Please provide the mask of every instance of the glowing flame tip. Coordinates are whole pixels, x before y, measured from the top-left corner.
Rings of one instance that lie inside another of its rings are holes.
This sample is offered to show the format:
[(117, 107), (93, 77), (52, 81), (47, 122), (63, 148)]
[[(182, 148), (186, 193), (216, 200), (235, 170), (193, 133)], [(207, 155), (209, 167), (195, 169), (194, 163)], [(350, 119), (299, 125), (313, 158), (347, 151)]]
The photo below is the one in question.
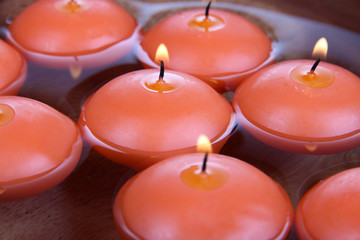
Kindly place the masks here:
[(165, 45), (165, 44), (162, 43), (158, 46), (155, 57), (155, 61), (159, 61), (168, 62), (169, 60), (169, 56), (168, 51)]
[(326, 38), (322, 37), (316, 43), (314, 47), (313, 52), (312, 54), (313, 58), (319, 58), (323, 60), (325, 60), (327, 55), (328, 48), (328, 44)]
[(197, 152), (206, 153), (212, 153), (212, 148), (211, 143), (207, 136), (206, 136), (203, 134), (202, 134), (198, 137), (197, 144)]

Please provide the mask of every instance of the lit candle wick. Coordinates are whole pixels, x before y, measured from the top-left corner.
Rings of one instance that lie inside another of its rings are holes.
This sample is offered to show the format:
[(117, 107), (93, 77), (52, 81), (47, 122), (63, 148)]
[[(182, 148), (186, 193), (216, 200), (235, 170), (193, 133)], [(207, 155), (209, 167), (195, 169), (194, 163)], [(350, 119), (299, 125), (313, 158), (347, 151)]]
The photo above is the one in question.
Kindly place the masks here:
[(203, 160), (202, 171), (200, 172), (205, 173), (206, 169), (207, 160), (208, 158), (208, 152), (205, 152), (205, 155)]
[(160, 62), (160, 71), (159, 78), (159, 82), (163, 82), (164, 80), (163, 81), (164, 75), (164, 69), (165, 71), (164, 67), (164, 63), (161, 59)]
[(322, 60), (320, 58), (318, 59), (317, 60), (313, 65), (310, 71), (310, 73), (315, 73), (313, 72), (317, 69), (316, 68), (320, 62)]
[(210, 0), (206, 8), (205, 15), (206, 18), (208, 18), (210, 6), (211, 6), (212, 1)]

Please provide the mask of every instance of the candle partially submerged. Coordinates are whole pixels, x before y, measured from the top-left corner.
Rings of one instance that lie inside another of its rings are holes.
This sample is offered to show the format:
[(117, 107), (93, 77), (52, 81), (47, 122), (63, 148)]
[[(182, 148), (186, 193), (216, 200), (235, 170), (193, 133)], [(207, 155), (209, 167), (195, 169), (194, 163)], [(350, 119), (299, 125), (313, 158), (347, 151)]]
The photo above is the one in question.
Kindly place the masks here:
[(82, 141), (80, 133), (75, 123), (69, 118), (52, 108), (44, 104), (37, 101), (21, 97), (11, 96), (0, 96), (0, 103), (0, 201), (9, 201), (21, 199), (38, 194), (50, 189), (65, 179), (75, 167), (79, 160), (82, 148)]
[(159, 74), (156, 69), (149, 69), (132, 72), (121, 76), (113, 80), (101, 88), (87, 100), (83, 106), (79, 120), (79, 126), (83, 133), (85, 141), (100, 153), (112, 160), (124, 165), (137, 169), (145, 168), (162, 159), (182, 153), (195, 152), (196, 147), (193, 143), (199, 134), (204, 133), (208, 135), (214, 143), (215, 151), (219, 151), (229, 136), (234, 126), (234, 116), (232, 108), (225, 98), (200, 80), (186, 74), (170, 71), (165, 72), (164, 79), (170, 88), (161, 89), (163, 85), (156, 82)]
[[(16, 46), (23, 51), (26, 57), (35, 62), (46, 66), (67, 68), (73, 65), (80, 65), (83, 67), (98, 65), (103, 65), (121, 57), (130, 51), (133, 43), (130, 39), (134, 33), (137, 25), (136, 20), (129, 14), (118, 4), (111, 0), (98, 0), (94, 1), (76, 0), (39, 0), (29, 6), (17, 16), (13, 20), (9, 26), (8, 39)], [(112, 53), (116, 50), (116, 56)], [(110, 47), (111, 51), (107, 51)]]
[(22, 86), (25, 81), (27, 73), (27, 65), (22, 55), (18, 52), (12, 47), (5, 42), (0, 39), (0, 95), (16, 95)]
[(156, 68), (131, 72), (115, 79), (108, 83), (96, 92), (84, 103), (78, 123), (86, 142), (101, 154), (112, 160), (135, 169), (143, 169), (162, 159), (182, 153), (195, 152), (196, 148), (195, 141), (200, 134), (205, 134), (212, 140), (216, 153), (224, 145), (234, 126), (235, 117), (231, 106), (226, 99), (202, 81), (189, 75), (173, 71), (159, 72)]
[(153, 165), (131, 178), (120, 190), (114, 202), (113, 211), (116, 225), (122, 239), (285, 239), (292, 226), (293, 210), (290, 200), (280, 185), (256, 168), (238, 159), (218, 154), (209, 154), (205, 169), (203, 161), (204, 154), (194, 153), (175, 156)]
[(320, 182), (310, 189), (303, 197), (296, 210), (296, 218), (295, 223), (296, 231), (300, 239), (359, 239), (360, 237), (360, 188), (360, 168), (353, 168), (334, 175)]
[(211, 9), (206, 17), (205, 9), (193, 9), (179, 12), (163, 20), (145, 33), (138, 50), (138, 55), (139, 59), (145, 67), (157, 67), (157, 63), (154, 59), (156, 48), (162, 42), (166, 45), (172, 58), (171, 62), (166, 66), (170, 69), (190, 74), (203, 80), (219, 91), (235, 90), (236, 86), (245, 78), (267, 64), (273, 61), (271, 40), (260, 28), (248, 20), (234, 13), (216, 9)]
[(360, 78), (348, 71), (338, 66), (321, 61), (314, 71), (311, 71), (314, 64), (312, 60), (290, 60), (270, 66), (253, 75), (236, 90), (233, 100), (233, 104), (240, 124), (249, 132), (263, 142), (286, 151), (314, 154), (326, 154), (344, 151), (359, 146), (360, 138)]

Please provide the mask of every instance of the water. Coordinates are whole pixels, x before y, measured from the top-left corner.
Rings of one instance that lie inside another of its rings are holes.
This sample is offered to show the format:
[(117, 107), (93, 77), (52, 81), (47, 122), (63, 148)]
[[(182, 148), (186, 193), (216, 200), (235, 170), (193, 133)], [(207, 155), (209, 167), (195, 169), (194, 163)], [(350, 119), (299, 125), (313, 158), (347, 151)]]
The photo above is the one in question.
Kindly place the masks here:
[[(303, 18), (238, 4), (222, 2), (216, 2), (213, 7), (233, 11), (250, 19), (266, 32), (273, 40), (276, 53), (276, 60), (281, 61), (290, 59), (311, 58), (311, 53), (314, 45), (320, 37), (326, 37), (329, 45), (327, 61), (341, 66), (360, 76), (360, 70), (360, 34), (334, 26)], [(262, 170), (281, 184), (287, 192), (295, 208), (305, 191), (318, 181), (332, 174), (351, 167), (360, 166), (360, 147), (342, 153), (327, 155), (308, 155), (285, 152), (268, 146), (255, 139), (240, 127), (238, 127), (220, 153), (241, 159), (252, 164)], [(27, 81), (18, 95), (35, 99), (46, 103), (64, 113), (76, 121), (79, 115), (81, 105), (90, 94), (107, 82), (122, 74), (143, 68), (136, 58), (135, 49), (124, 57), (107, 65), (82, 70), (80, 76), (74, 79), (68, 69), (56, 69), (44, 67), (33, 63), (28, 63), (29, 69)], [(139, 23), (145, 30), (155, 24), (164, 17), (182, 9), (197, 7), (205, 8), (206, 4), (201, 2), (180, 2), (146, 3), (138, 1), (129, 1), (121, 0), (120, 3), (136, 17)], [(103, 158), (87, 149), (83, 154), (82, 159), (88, 162), (99, 161)], [(297, 239), (296, 234), (293, 230), (288, 239)], [(123, 178), (128, 177), (129, 170), (124, 169)], [(233, 93), (226, 93), (226, 97), (230, 100)], [(113, 175), (113, 178), (123, 181), (122, 177)], [(87, 173), (93, 177), (99, 177), (94, 173)], [(11, 21), (10, 15), (6, 22)], [(110, 211), (102, 214), (112, 214)]]

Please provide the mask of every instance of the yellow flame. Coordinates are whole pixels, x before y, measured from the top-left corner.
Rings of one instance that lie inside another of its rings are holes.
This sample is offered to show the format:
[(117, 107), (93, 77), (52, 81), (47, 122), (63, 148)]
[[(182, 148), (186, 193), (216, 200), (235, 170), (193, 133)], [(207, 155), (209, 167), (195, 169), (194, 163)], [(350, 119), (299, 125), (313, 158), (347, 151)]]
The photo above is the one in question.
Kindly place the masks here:
[(212, 148), (211, 143), (207, 136), (206, 136), (203, 134), (202, 134), (198, 137), (197, 144), (197, 152), (206, 153), (204, 152), (211, 153), (212, 153)]
[(168, 62), (169, 60), (169, 56), (168, 51), (165, 45), (165, 44), (162, 43), (158, 46), (155, 57), (155, 61), (159, 61)]
[(328, 44), (326, 38), (322, 37), (317, 42), (314, 47), (312, 55), (315, 58), (319, 58), (323, 60), (325, 60), (327, 55), (328, 48)]

